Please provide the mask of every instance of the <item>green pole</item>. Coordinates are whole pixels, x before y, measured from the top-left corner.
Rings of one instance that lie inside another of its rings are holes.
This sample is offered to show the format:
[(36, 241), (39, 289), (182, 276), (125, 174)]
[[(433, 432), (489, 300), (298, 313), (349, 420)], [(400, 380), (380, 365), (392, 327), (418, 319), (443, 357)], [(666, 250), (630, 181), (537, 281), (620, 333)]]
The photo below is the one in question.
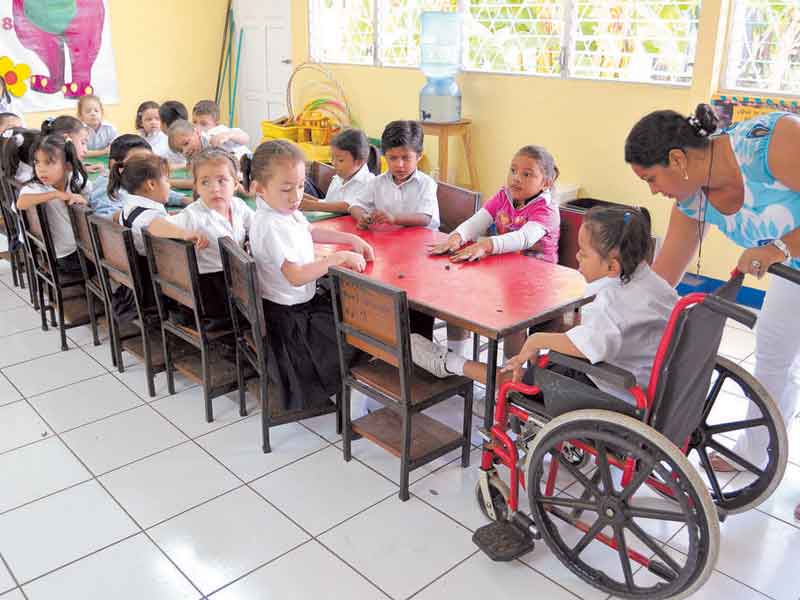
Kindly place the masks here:
[(235, 104), (238, 88), (238, 80), (241, 52), (243, 41), (244, 29), (240, 29), (239, 34), (235, 68), (233, 92), (230, 109), (230, 122), (231, 126), (233, 128), (235, 112)]

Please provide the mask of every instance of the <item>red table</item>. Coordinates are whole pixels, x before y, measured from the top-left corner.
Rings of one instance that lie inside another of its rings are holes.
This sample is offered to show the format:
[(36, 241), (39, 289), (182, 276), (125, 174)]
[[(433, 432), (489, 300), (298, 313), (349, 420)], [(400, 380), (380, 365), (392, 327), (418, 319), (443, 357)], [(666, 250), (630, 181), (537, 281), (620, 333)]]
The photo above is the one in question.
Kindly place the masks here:
[(491, 256), (474, 263), (451, 263), (446, 256), (431, 257), (426, 253), (427, 245), (446, 239), (446, 234), (422, 228), (405, 228), (386, 226), (364, 231), (356, 228), (354, 219), (348, 216), (314, 223), (313, 227), (340, 231), (358, 235), (373, 246), (377, 258), (367, 266), (364, 274), (378, 281), (405, 290), (411, 307), (489, 339), (486, 396), (486, 424), (492, 425), (498, 343), (503, 337), (551, 319), (586, 303), (584, 279), (577, 271), (517, 253)]

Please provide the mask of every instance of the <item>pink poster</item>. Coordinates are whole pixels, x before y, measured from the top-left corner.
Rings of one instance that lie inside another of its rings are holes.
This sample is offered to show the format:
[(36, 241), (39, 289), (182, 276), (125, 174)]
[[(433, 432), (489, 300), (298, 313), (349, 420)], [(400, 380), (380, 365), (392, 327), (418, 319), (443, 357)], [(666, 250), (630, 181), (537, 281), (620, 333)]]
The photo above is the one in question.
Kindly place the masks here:
[(73, 107), (77, 98), (87, 94), (96, 94), (107, 104), (119, 102), (111, 36), (109, 8), (106, 0), (0, 0), (0, 73), (8, 94), (3, 96), (0, 84), (0, 109), (4, 105), (12, 112), (52, 111)]

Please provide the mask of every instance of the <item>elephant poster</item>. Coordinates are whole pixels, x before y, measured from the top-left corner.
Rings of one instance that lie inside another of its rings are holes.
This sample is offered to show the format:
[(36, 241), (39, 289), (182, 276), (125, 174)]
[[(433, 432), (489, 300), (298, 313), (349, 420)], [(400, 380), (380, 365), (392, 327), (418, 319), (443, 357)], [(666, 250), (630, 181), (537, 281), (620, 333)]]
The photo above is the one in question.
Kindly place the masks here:
[(0, 73), (15, 109), (24, 112), (59, 110), (74, 107), (75, 99), (90, 93), (97, 94), (106, 104), (119, 102), (111, 34), (108, 0), (0, 0)]

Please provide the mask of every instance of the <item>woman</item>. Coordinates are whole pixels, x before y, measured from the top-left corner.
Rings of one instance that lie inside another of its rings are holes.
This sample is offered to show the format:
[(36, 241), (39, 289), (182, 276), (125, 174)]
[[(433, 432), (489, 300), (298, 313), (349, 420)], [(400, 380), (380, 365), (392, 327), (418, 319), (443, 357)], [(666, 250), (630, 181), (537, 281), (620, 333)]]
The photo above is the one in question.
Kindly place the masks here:
[[(774, 112), (735, 124), (716, 136), (718, 119), (709, 105), (701, 104), (688, 119), (675, 111), (656, 111), (642, 118), (629, 133), (625, 147), (625, 159), (636, 175), (649, 184), (652, 194), (659, 193), (675, 200), (663, 246), (652, 268), (673, 285), (677, 284), (700, 246), (706, 223), (714, 225), (731, 240), (745, 249), (738, 260), (738, 270), (761, 278), (772, 264), (786, 262), (795, 269), (800, 267), (800, 119), (788, 113)], [(798, 411), (798, 390), (794, 381), (800, 373), (800, 320), (795, 317), (800, 301), (800, 287), (777, 277), (770, 282), (757, 328), (755, 376), (775, 399), (788, 427)], [(756, 451), (766, 447), (766, 436), (760, 438), (757, 431), (750, 430), (737, 441), (736, 453), (752, 461)], [(717, 455), (712, 463), (718, 471), (736, 468)], [(795, 510), (795, 518), (800, 519), (799, 504)]]

